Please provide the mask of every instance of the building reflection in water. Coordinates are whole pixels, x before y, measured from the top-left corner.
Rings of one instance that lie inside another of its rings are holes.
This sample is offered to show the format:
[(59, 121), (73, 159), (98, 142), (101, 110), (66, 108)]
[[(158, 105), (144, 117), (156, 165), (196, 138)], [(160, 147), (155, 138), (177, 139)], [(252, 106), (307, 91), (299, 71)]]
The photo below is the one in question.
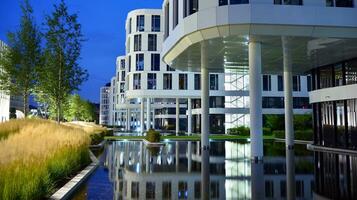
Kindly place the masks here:
[(315, 169), (316, 191), (315, 196), (317, 198), (322, 196), (326, 198), (333, 199), (357, 199), (357, 157), (355, 156), (335, 154), (323, 152), (314, 152), (315, 160)]
[[(294, 152), (288, 152), (285, 158), (284, 144), (277, 148), (278, 145), (274, 144), (276, 151), (267, 153), (264, 158), (264, 163), (251, 163), (250, 158), (250, 143), (227, 142), (211, 142), (209, 152), (202, 152), (199, 142), (169, 142), (162, 148), (149, 148), (140, 142), (114, 142), (108, 145), (108, 151), (106, 155), (106, 166), (109, 170), (111, 180), (114, 184), (115, 199), (232, 199), (287, 199), (292, 193), (287, 189), (295, 184), (296, 199), (312, 199), (313, 171), (313, 157), (311, 152), (302, 153), (294, 158)], [(290, 173), (288, 166), (296, 167), (294, 175), (287, 179), (286, 173)]]

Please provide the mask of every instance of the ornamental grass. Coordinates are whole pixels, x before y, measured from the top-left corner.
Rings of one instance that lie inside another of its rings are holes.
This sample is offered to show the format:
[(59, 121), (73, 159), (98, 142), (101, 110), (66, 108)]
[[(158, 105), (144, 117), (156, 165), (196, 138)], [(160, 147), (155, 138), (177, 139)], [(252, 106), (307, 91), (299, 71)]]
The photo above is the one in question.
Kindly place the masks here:
[(90, 137), (88, 133), (81, 129), (57, 124), (53, 122), (45, 120), (33, 120), (15, 120), (0, 125), (0, 134), (7, 135), (0, 142), (0, 199), (6, 200), (9, 199), (40, 199), (48, 197), (53, 193), (58, 186), (62, 184), (75, 173), (90, 163), (88, 148), (90, 141)]

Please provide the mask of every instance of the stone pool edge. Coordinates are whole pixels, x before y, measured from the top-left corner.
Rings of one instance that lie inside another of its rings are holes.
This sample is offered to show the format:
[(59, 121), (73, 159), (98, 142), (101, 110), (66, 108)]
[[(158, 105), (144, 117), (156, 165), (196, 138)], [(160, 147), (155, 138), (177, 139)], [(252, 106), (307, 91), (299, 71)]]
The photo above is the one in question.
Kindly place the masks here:
[(69, 198), (82, 184), (95, 170), (99, 165), (99, 161), (98, 160), (90, 150), (89, 151), (90, 157), (92, 161), (93, 162), (86, 167), (86, 168), (81, 171), (74, 177), (62, 187), (53, 194), (49, 199), (58, 200), (64, 200)]

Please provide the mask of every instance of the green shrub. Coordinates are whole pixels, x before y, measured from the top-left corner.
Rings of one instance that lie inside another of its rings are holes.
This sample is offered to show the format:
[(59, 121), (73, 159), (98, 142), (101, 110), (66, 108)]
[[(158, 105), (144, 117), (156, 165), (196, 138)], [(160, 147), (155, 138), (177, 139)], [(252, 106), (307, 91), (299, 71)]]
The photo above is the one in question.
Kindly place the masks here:
[[(250, 128), (245, 126), (239, 126), (234, 128), (228, 129), (228, 134), (233, 135), (246, 136), (250, 136)], [(263, 135), (269, 136), (273, 134), (272, 133), (271, 128), (263, 128)]]
[(272, 131), (271, 128), (264, 127), (263, 130), (263, 135), (266, 136), (271, 136), (272, 135)]
[[(299, 130), (295, 131), (295, 136), (294, 134), (295, 138), (293, 139), (297, 140), (299, 140), (312, 141), (313, 139), (313, 131), (312, 129), (308, 129), (306, 130)], [(285, 139), (285, 131), (281, 131), (282, 130), (278, 131), (273, 131), (273, 135), (274, 134), (276, 138)]]
[[(285, 128), (285, 119), (284, 115), (278, 115), (273, 114), (269, 115), (264, 115), (263, 120), (264, 118), (264, 127), (272, 128), (270, 129), (273, 131), (280, 130), (284, 130)], [(294, 122), (294, 129), (297, 130), (301, 130), (312, 129), (312, 116), (311, 114), (308, 114), (304, 115), (294, 115), (293, 124)]]
[(250, 129), (247, 127), (243, 126), (239, 126), (234, 128), (228, 129), (228, 134), (233, 135), (248, 136), (250, 135)]
[(284, 123), (284, 115), (270, 114), (268, 115), (263, 115), (264, 127), (270, 128), (272, 131), (279, 130), (283, 130), (285, 126)]
[(313, 121), (312, 119), (312, 115), (310, 114), (306, 114), (308, 115), (294, 115), (294, 129), (297, 130), (303, 130), (312, 129), (313, 127), (312, 121)]
[(155, 129), (151, 129), (147, 132), (146, 136), (146, 140), (148, 140), (150, 142), (160, 142), (160, 138), (161, 136), (159, 132), (154, 130)]

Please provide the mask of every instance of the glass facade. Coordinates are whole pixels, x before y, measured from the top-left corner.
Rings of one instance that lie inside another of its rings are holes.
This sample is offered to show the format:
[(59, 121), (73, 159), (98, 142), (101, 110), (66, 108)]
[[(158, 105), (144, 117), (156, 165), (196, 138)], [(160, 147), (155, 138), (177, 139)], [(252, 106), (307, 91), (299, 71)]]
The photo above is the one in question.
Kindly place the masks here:
[(321, 152), (315, 152), (315, 187), (314, 192), (320, 195), (329, 199), (357, 199), (357, 192), (356, 188), (357, 182), (357, 158), (353, 156), (347, 155), (334, 154)]
[[(337, 148), (351, 149), (356, 150), (357, 148), (357, 99), (345, 99), (347, 100), (330, 101), (315, 103), (313, 105), (314, 129), (315, 134), (314, 137), (314, 142), (316, 145), (320, 145)], [(325, 66), (312, 70), (312, 89), (314, 90), (333, 87), (337, 87), (345, 85), (356, 84), (357, 72), (357, 64), (356, 59)]]

